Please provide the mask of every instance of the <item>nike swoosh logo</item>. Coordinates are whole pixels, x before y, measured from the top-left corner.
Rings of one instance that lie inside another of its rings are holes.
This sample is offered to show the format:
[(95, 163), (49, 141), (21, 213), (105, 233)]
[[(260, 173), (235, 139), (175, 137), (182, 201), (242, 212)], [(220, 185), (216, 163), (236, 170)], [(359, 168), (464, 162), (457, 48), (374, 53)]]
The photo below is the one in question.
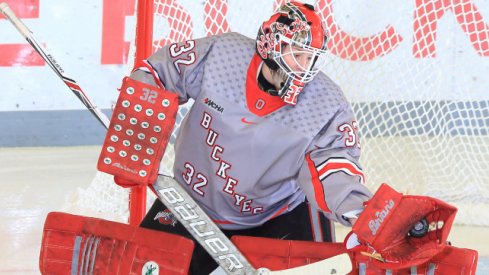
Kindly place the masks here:
[(241, 122), (245, 124), (253, 125), (257, 123), (250, 121), (246, 120), (246, 119), (244, 116), (242, 119), (241, 117)]

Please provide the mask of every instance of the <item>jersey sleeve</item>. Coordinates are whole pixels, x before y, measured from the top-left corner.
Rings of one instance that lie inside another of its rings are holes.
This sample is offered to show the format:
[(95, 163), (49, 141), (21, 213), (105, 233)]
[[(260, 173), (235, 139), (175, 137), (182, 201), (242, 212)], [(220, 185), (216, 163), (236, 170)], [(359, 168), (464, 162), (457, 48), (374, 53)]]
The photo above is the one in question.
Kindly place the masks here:
[(178, 94), (180, 104), (187, 102), (189, 98), (196, 98), (200, 92), (203, 75), (203, 70), (206, 57), (211, 50), (214, 42), (218, 37), (216, 36), (212, 36), (194, 40), (189, 40), (164, 46), (153, 54), (147, 59), (136, 65), (135, 69), (131, 75), (131, 78), (156, 86), (163, 87), (167, 90)]
[(339, 222), (345, 225), (351, 225), (349, 221), (342, 215), (363, 209), (363, 202), (369, 199), (372, 195), (364, 184), (365, 176), (359, 163), (360, 152), (360, 148), (357, 131), (357, 127), (351, 107), (345, 103), (336, 113), (315, 138), (306, 154), (305, 159), (299, 173), (299, 183), (308, 200), (322, 210), (328, 218)]

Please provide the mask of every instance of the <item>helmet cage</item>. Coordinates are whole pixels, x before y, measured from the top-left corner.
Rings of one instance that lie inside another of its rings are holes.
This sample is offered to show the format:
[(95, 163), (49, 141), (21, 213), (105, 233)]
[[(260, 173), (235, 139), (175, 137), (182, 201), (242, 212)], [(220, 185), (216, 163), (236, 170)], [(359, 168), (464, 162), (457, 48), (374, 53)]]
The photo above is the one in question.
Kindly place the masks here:
[(284, 72), (288, 77), (300, 82), (305, 83), (309, 82), (318, 74), (320, 70), (324, 68), (326, 64), (326, 55), (327, 51), (324, 49), (319, 49), (308, 45), (297, 40), (294, 40), (282, 34), (277, 34), (275, 46), (272, 52), (272, 58)]

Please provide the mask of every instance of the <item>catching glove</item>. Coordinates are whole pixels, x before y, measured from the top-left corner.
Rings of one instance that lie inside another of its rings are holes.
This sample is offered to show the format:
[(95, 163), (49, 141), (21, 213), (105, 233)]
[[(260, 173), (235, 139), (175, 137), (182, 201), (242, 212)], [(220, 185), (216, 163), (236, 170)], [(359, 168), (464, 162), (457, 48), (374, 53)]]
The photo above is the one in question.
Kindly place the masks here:
[(346, 243), (351, 253), (355, 253), (374, 258), (373, 264), (380, 268), (394, 270), (422, 264), (441, 252), (446, 246), (448, 237), (457, 209), (442, 201), (431, 197), (404, 195), (396, 191), (387, 185), (383, 183), (371, 199), (367, 202), (364, 210), (352, 228), (352, 233)]

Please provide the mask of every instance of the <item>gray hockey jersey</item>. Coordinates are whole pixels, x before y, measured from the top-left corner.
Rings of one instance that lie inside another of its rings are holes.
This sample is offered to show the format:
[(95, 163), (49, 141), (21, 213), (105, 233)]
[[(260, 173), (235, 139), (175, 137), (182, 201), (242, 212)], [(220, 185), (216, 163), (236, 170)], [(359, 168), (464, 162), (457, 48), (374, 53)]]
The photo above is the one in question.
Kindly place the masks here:
[(322, 72), (311, 82), (306, 85), (295, 106), (285, 104), (281, 99), (261, 91), (258, 86), (257, 77), (262, 64), (261, 60), (255, 53), (254, 40), (236, 33), (228, 33), (195, 40), (172, 44), (159, 50), (147, 60), (151, 70), (136, 70), (130, 77), (153, 85), (159, 80), (167, 90), (178, 93), (181, 103), (194, 99), (194, 104), (182, 122), (175, 146), (174, 174), (176, 179), (220, 227), (226, 229), (241, 229), (257, 226), (277, 216), (290, 211), (306, 199), (324, 212), (327, 217), (347, 225), (348, 221), (342, 218), (343, 213), (363, 208), (362, 203), (372, 195), (364, 184), (364, 175), (358, 162), (360, 151), (355, 119), (350, 106), (339, 87)]

